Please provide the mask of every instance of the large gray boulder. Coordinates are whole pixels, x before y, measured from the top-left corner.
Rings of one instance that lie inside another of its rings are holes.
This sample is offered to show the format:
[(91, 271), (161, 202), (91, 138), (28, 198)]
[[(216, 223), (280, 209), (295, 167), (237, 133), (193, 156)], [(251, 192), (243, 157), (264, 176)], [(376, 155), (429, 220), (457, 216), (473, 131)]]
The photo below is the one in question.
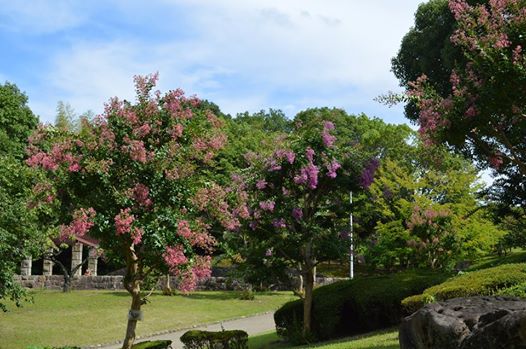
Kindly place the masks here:
[(399, 338), (401, 349), (515, 349), (526, 349), (526, 301), (518, 298), (502, 297), (471, 297), (469, 298), (458, 298), (426, 305), (421, 309), (404, 319), (400, 327)]

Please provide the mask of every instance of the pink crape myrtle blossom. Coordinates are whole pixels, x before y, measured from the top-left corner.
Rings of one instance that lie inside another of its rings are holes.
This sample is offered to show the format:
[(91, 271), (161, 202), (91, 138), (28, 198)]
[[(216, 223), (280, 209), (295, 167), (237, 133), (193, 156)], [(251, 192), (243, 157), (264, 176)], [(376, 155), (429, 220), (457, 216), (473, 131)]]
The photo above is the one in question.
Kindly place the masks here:
[(183, 246), (179, 244), (180, 245), (166, 247), (166, 250), (163, 255), (164, 262), (169, 266), (171, 272), (175, 272), (178, 271), (178, 267), (187, 263), (189, 259), (185, 255)]
[(116, 233), (118, 235), (129, 233), (131, 230), (132, 225), (135, 220), (135, 216), (129, 212), (132, 210), (129, 208), (125, 208), (127, 209), (121, 209), (119, 213), (114, 218)]
[(151, 207), (153, 203), (149, 195), (149, 187), (143, 184), (139, 183), (133, 188), (133, 197), (136, 202), (140, 205), (146, 208), (147, 208)]
[(181, 220), (178, 222), (177, 233), (177, 234), (186, 239), (189, 240), (194, 234), (191, 230), (189, 224), (190, 223), (186, 220)]
[(82, 208), (75, 211), (73, 215), (73, 219), (70, 224), (66, 225), (62, 225), (60, 228), (60, 239), (63, 241), (69, 238), (76, 237), (76, 236), (81, 237), (85, 235), (94, 225), (94, 220), (96, 213), (94, 209), (90, 207), (91, 208), (86, 209)]

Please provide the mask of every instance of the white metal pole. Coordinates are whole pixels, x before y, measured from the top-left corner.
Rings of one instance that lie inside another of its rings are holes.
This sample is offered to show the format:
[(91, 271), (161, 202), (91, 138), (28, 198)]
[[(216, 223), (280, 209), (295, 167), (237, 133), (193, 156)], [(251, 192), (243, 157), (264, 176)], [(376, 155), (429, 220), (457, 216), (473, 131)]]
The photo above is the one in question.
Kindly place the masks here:
[(350, 191), (350, 202), (351, 206), (350, 211), (350, 221), (349, 219), (350, 227), (350, 254), (349, 252), (350, 258), (350, 279), (354, 279), (354, 251), (353, 230), (353, 215), (352, 208), (353, 198), (352, 191)]

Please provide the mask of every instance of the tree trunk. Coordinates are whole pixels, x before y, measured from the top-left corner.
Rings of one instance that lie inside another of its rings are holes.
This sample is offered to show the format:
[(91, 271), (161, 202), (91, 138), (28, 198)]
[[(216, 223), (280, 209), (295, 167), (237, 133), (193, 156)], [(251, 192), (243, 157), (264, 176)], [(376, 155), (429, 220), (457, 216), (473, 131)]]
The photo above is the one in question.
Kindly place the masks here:
[(303, 295), (304, 291), (304, 276), (303, 278), (304, 271), (302, 263), (298, 263), (298, 286), (297, 291), (299, 295)]
[(141, 293), (141, 269), (139, 264), (139, 260), (133, 244), (126, 249), (126, 274), (124, 280), (124, 286), (130, 294), (132, 298), (132, 302), (128, 316), (128, 321), (125, 338), (124, 339), (122, 349), (130, 349), (134, 343), (136, 335), (135, 332), (138, 320), (142, 320), (140, 309), (142, 304)]
[(140, 287), (137, 281), (133, 289), (132, 296), (132, 301), (130, 311), (128, 318), (128, 322), (126, 331), (125, 340), (124, 338), (122, 349), (130, 349), (134, 343), (136, 335), (135, 333), (137, 322), (140, 318), (139, 314), (140, 314), (141, 305), (142, 305), (140, 293)]
[(165, 283), (163, 287), (163, 295), (166, 295), (171, 296), (172, 294), (172, 290), (170, 284), (170, 273), (166, 274), (164, 278), (163, 277)]
[(312, 296), (314, 285), (314, 275), (312, 267), (307, 267), (309, 268), (305, 268), (304, 275), (304, 289), (303, 312), (303, 337), (306, 341), (311, 331), (311, 317), (313, 296)]

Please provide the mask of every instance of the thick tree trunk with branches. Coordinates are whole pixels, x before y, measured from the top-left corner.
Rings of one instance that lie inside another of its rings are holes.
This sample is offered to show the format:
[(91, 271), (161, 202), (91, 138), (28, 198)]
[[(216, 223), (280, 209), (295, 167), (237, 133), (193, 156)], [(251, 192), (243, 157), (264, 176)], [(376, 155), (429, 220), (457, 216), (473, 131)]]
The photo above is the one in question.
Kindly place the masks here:
[(124, 282), (124, 286), (130, 294), (132, 298), (131, 306), (129, 311), (127, 327), (122, 349), (131, 349), (136, 337), (136, 333), (135, 332), (138, 321), (142, 319), (141, 308), (143, 301), (141, 297), (142, 269), (141, 268), (139, 258), (133, 244), (126, 249), (126, 261), (127, 267)]
[(50, 261), (59, 266), (62, 272), (64, 280), (63, 285), (63, 292), (69, 292), (71, 289), (71, 285), (72, 277), (76, 272), (79, 269), (89, 260), (89, 256), (82, 260), (80, 264), (76, 265), (75, 267), (70, 270), (57, 258), (64, 250), (54, 250), (51, 252), (47, 253), (43, 256), (44, 260)]

